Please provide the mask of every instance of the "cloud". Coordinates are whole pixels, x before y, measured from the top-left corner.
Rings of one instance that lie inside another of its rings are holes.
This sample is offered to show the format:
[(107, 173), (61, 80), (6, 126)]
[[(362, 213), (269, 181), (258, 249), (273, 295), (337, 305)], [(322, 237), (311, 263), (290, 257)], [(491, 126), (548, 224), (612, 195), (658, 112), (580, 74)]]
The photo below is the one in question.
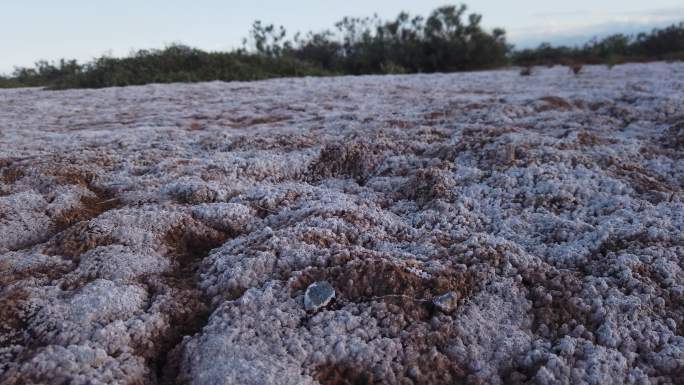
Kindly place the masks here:
[(581, 16), (586, 15), (591, 13), (591, 11), (583, 10), (577, 10), (575, 11), (550, 12), (539, 13), (533, 14), (532, 17), (535, 18), (561, 17), (566, 17)]

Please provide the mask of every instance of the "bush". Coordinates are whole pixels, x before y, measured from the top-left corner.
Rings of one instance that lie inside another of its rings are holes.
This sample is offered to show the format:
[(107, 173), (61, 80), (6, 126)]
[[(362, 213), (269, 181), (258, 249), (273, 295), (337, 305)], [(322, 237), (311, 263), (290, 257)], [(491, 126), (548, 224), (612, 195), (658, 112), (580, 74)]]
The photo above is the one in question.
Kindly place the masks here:
[(401, 13), (395, 20), (383, 21), (377, 18), (345, 18), (335, 24), (335, 31), (310, 32), (303, 37), (299, 33), (290, 41), (284, 28), (254, 22), (248, 39), (244, 39), (245, 48), (229, 52), (207, 52), (181, 45), (172, 45), (160, 50), (141, 50), (125, 58), (101, 57), (82, 65), (72, 60), (55, 63), (37, 62), (35, 68), (20, 68), (15, 71), (12, 83), (2, 84), (32, 86), (45, 86), (52, 89), (75, 88), (93, 88), (158, 83), (221, 80), (255, 80), (273, 77), (344, 74), (382, 74), (389, 73), (444, 72), (492, 68), (507, 64), (510, 48), (505, 39), (505, 32), (499, 28), (487, 33), (480, 25), (482, 17), (476, 14), (466, 15), (466, 6), (445, 6), (435, 10), (426, 18)]
[(255, 80), (277, 77), (312, 76), (347, 74), (427, 73), (487, 69), (513, 64), (523, 67), (521, 76), (528, 76), (535, 65), (567, 65), (578, 75), (583, 68), (575, 63), (613, 65), (629, 61), (662, 60), (684, 60), (684, 23), (634, 36), (618, 34), (599, 40), (593, 40), (581, 47), (555, 47), (544, 43), (537, 48), (515, 51), (507, 44), (505, 31), (501, 29), (485, 30), (481, 27), (482, 15), (466, 13), (466, 5), (438, 7), (426, 17), (410, 15), (402, 12), (394, 20), (384, 21), (375, 16), (364, 18), (345, 17), (330, 30), (297, 34), (290, 41), (284, 28), (255, 22), (242, 48), (229, 52), (208, 52), (178, 44), (155, 50), (140, 50), (125, 58), (101, 57), (84, 64), (64, 59), (54, 63), (40, 61), (32, 68), (17, 68), (11, 78), (0, 77), (0, 87), (41, 86), (52, 89), (104, 87), (176, 82)]
[(540, 65), (559, 64), (572, 65), (572, 63), (601, 64), (606, 64), (610, 66), (626, 62), (638, 62), (660, 60), (682, 60), (684, 56), (684, 22), (661, 29), (655, 29), (648, 33), (642, 33), (635, 36), (629, 36), (621, 34), (617, 34), (598, 40), (593, 40), (580, 47), (553, 47), (546, 42), (535, 49), (527, 49), (515, 52), (512, 56), (513, 63), (520, 65)]
[(345, 17), (335, 25), (335, 31), (326, 30), (318, 33), (309, 32), (303, 39), (298, 33), (292, 42), (286, 40), (284, 28), (271, 25), (263, 27), (260, 22), (254, 24), (251, 36), (256, 51), (271, 57), (292, 57), (332, 72), (350, 74), (440, 72), (488, 68), (507, 64), (510, 47), (506, 43), (504, 30), (496, 29), (489, 33), (480, 27), (482, 16), (471, 13), (464, 22), (467, 7), (445, 6), (434, 10), (427, 19), (401, 12), (394, 21), (382, 21), (378, 17), (358, 18)]
[(578, 75), (582, 72), (583, 68), (583, 64), (579, 63), (573, 63), (568, 66), (570, 70), (574, 75)]
[(9, 78), (0, 76), (0, 89), (5, 88), (15, 88), (24, 86), (20, 83), (20, 82), (13, 78)]

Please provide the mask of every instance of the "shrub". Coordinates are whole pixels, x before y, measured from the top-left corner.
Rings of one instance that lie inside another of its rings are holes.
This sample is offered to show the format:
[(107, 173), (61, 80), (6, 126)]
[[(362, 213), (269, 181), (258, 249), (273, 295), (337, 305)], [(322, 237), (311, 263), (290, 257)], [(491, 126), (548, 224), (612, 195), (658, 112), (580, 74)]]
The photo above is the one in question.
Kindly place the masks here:
[(13, 78), (9, 78), (1, 76), (0, 77), (0, 89), (3, 88), (15, 88), (24, 86), (20, 83), (20, 82)]
[(514, 52), (512, 56), (513, 63), (519, 65), (529, 65), (570, 64), (576, 62), (581, 62), (587, 64), (595, 64), (604, 63), (610, 66), (626, 62), (636, 62), (660, 60), (682, 60), (684, 56), (684, 23), (678, 23), (662, 29), (655, 29), (648, 33), (643, 33), (633, 36), (621, 34), (615, 34), (599, 40), (595, 39), (579, 47), (568, 47), (564, 46), (554, 47), (547, 43), (542, 44), (534, 49), (527, 49)]
[(227, 52), (208, 52), (178, 44), (155, 50), (140, 50), (125, 58), (101, 57), (84, 64), (62, 59), (58, 62), (39, 61), (33, 68), (17, 68), (11, 77), (0, 77), (0, 87), (41, 86), (53, 89), (76, 88), (90, 88), (175, 82), (254, 80), (287, 76), (313, 76), (346, 74), (427, 73), (487, 69), (513, 64), (521, 66), (520, 76), (529, 76), (534, 65), (566, 65), (577, 75), (581, 73), (583, 64), (607, 64), (610, 68), (615, 64), (630, 61), (661, 60), (684, 60), (684, 23), (632, 36), (617, 34), (598, 40), (593, 40), (580, 47), (555, 47), (545, 43), (536, 48), (516, 51), (507, 43), (505, 31), (498, 28), (488, 31), (481, 27), (482, 15), (466, 13), (466, 5), (438, 7), (426, 17), (414, 16), (402, 12), (393, 20), (382, 20), (377, 17), (357, 18), (346, 17), (334, 25), (334, 29), (304, 34), (296, 33), (291, 41), (284, 27), (254, 22), (243, 48)]
[(344, 18), (335, 25), (335, 30), (295, 35), (293, 42), (287, 38), (287, 32), (282, 26), (266, 25), (258, 21), (254, 22), (248, 38), (244, 40), (244, 48), (229, 52), (207, 52), (181, 45), (172, 45), (160, 50), (142, 50), (124, 58), (101, 57), (82, 65), (75, 62), (62, 60), (58, 63), (38, 62), (35, 68), (22, 68), (15, 71), (14, 80), (23, 85), (46, 86), (53, 89), (84, 87), (90, 88), (171, 82), (189, 82), (213, 80), (254, 80), (274, 77), (340, 74), (382, 74), (389, 73), (444, 72), (492, 68), (507, 64), (511, 47), (506, 43), (505, 33), (501, 28), (488, 32), (481, 27), (482, 16), (477, 14), (466, 15), (466, 6), (445, 6), (436, 9), (426, 18), (401, 12), (395, 20), (383, 21), (376, 16), (367, 18)]
[(574, 75), (578, 75), (582, 72), (583, 68), (583, 64), (579, 63), (573, 63), (569, 65), (570, 72), (571, 71)]

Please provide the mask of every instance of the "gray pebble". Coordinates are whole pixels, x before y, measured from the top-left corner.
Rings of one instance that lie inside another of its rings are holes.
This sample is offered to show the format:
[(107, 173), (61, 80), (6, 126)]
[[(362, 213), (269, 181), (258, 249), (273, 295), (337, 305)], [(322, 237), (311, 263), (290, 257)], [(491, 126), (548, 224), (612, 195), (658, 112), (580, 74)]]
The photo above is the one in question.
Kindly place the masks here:
[(444, 294), (434, 297), (432, 301), (435, 306), (441, 311), (445, 313), (450, 313), (457, 309), (458, 301), (459, 298), (457, 294), (451, 291)]
[(308, 286), (304, 296), (304, 304), (307, 311), (315, 311), (327, 305), (335, 296), (335, 289), (326, 281), (318, 281), (320, 282), (315, 282)]

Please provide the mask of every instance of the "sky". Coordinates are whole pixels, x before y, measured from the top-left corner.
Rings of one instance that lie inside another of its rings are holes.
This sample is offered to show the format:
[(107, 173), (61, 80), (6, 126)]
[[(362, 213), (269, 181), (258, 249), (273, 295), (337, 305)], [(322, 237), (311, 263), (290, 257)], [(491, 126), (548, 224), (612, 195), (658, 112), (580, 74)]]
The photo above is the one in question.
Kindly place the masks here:
[[(172, 43), (181, 43), (208, 50), (223, 50), (240, 47), (254, 20), (285, 26), (289, 32), (327, 29), (344, 16), (369, 16), (376, 13), (382, 18), (393, 18), (402, 10), (415, 14), (425, 15), (438, 6), (458, 3), (445, 0), (300, 0), (294, 1), (272, 0), (200, 0), (188, 1), (166, 0), (119, 0), (115, 1), (93, 0), (0, 0), (0, 73), (10, 73), (15, 66), (29, 66), (39, 59), (54, 60), (61, 58), (74, 58), (85, 61), (104, 54), (123, 56), (136, 49), (159, 48)], [(680, 0), (576, 0), (559, 2), (550, 0), (467, 0), (469, 11), (483, 14), (483, 25), (488, 28), (501, 27), (506, 30), (509, 41), (519, 47), (531, 47), (543, 42), (574, 44), (615, 32), (634, 33), (684, 20), (684, 2)]]

